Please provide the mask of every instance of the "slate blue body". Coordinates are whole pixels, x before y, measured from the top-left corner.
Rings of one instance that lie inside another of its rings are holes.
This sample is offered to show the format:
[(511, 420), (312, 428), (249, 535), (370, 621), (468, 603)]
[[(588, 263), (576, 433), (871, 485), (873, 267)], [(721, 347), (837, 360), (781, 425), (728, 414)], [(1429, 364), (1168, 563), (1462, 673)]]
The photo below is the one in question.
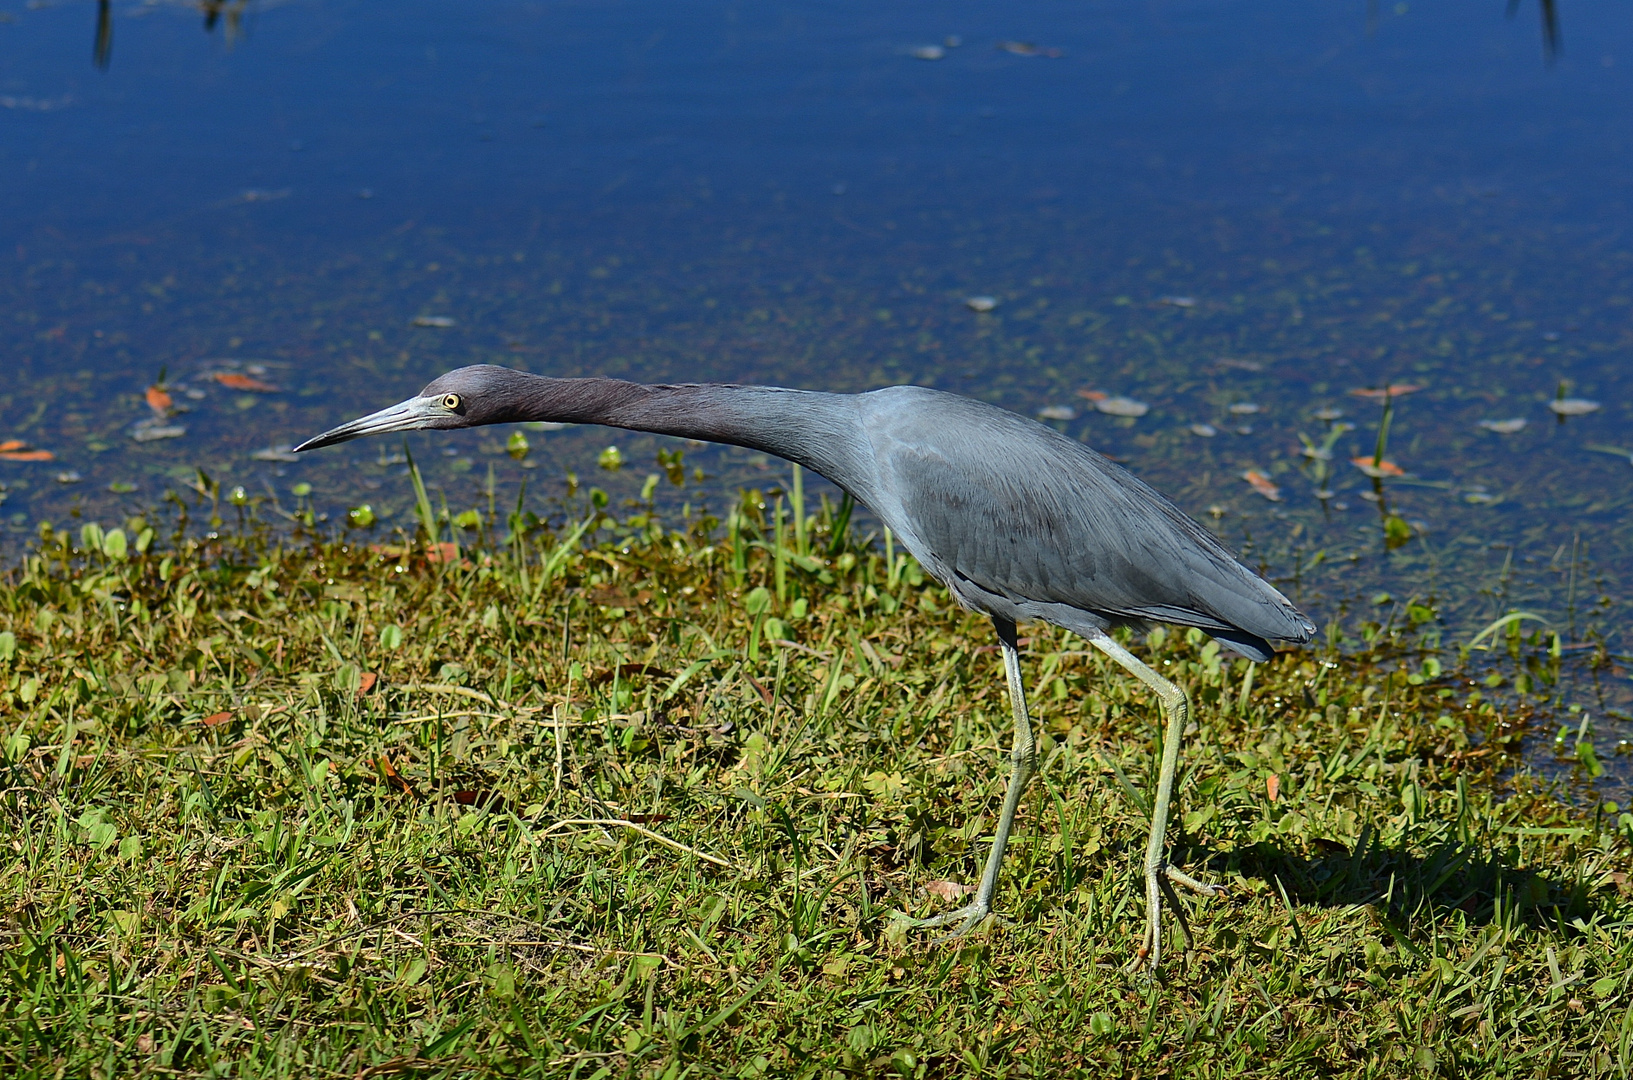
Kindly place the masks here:
[(870, 508), (924, 567), (966, 607), (990, 615), (1000, 638), (1015, 720), (1011, 778), (976, 898), (964, 909), (916, 922), (932, 926), (962, 920), (961, 934), (990, 918), (1001, 863), (1020, 798), (1036, 766), (1036, 747), (1026, 706), (1016, 624), (1037, 619), (1073, 630), (1155, 690), (1168, 717), (1145, 866), (1148, 919), (1142, 954), (1156, 967), (1160, 953), (1162, 900), (1175, 883), (1212, 897), (1223, 893), (1166, 864), (1165, 826), (1189, 704), (1182, 690), (1130, 653), (1105, 632), (1112, 624), (1162, 622), (1197, 627), (1255, 661), (1269, 660), (1275, 642), (1307, 643), (1316, 628), (1271, 586), (1242, 565), (1209, 533), (1149, 486), (1089, 448), (1027, 418), (967, 397), (905, 385), (852, 395), (717, 384), (646, 385), (601, 378), (555, 379), (484, 364), (451, 371), (405, 402), (342, 426), (296, 448), (306, 451), (370, 434), (416, 429), (447, 429), (519, 421), (590, 423), (745, 446), (779, 456), (820, 473)]

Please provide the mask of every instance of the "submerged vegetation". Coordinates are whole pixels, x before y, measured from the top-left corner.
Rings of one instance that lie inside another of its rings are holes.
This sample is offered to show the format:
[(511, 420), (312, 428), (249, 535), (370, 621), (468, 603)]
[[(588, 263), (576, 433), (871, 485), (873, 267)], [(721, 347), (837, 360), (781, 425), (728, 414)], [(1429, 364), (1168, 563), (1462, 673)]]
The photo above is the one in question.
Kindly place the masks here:
[[(964, 1075), (1627, 1076), (1633, 1069), (1633, 889), (1626, 874), (1633, 818), (1604, 803), (1585, 809), (1513, 769), (1526, 714), (1483, 697), (1485, 683), (1416, 649), (1416, 614), (1254, 668), (1193, 631), (1127, 635), (1133, 646), (1194, 696), (1173, 828), (1175, 862), (1230, 887), (1229, 899), (1187, 904), (1191, 943), (1155, 983), (1133, 964), (1143, 913), (1139, 869), (1160, 712), (1148, 693), (1068, 634), (1040, 624), (1023, 629), (1024, 663), (1042, 735), (1040, 775), (1028, 793), (998, 898), (1007, 921), (954, 943), (903, 930), (891, 916), (950, 907), (976, 874), (1004, 786), (1008, 720), (999, 656), (986, 621), (959, 610), (888, 538), (854, 538), (846, 506), (807, 507), (800, 491), (746, 495), (727, 517), (665, 525), (652, 503), (618, 521), (598, 494), (557, 530), (528, 515), (470, 515), (459, 547), (417, 484), (420, 535), (387, 545), (240, 530), (160, 542), (146, 522), (45, 533), (35, 553), (0, 583), (0, 720), (5, 858), (0, 875), (0, 1061), (9, 1076), (217, 1075), (918, 1076)], [(1551, 662), (1512, 619), (1499, 626), (1523, 672)]]

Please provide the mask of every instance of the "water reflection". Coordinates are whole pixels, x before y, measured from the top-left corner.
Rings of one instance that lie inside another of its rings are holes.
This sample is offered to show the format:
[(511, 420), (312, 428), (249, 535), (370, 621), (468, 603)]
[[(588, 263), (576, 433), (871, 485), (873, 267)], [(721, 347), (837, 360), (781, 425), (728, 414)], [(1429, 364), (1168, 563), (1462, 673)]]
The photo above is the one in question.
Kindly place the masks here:
[(98, 0), (93, 48), (93, 62), (98, 69), (107, 70), (111, 63), (113, 37), (111, 0)]
[[(204, 31), (211, 34), (219, 24), (223, 27), (226, 42), (231, 45), (241, 39), (244, 33), (244, 22), (251, 0), (196, 0), (196, 8), (202, 13)], [(113, 14), (110, 0), (97, 0), (93, 46), (93, 64), (99, 69), (105, 71), (111, 67), (113, 48)], [(188, 6), (195, 6), (191, 0), (181, 0)]]
[[(1538, 0), (1541, 20), (1541, 28), (1545, 59), (1551, 64), (1557, 57), (1560, 47), (1560, 32), (1556, 0)], [(1519, 10), (1522, 0), (1509, 0), (1507, 7), (1507, 16), (1512, 19)]]

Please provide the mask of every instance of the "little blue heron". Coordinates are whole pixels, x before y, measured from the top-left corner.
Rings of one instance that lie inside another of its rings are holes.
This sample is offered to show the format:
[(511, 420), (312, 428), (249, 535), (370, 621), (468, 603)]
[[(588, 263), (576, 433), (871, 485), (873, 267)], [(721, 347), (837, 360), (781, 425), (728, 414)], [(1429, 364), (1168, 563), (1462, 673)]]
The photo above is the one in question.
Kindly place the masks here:
[(487, 364), (445, 373), (407, 401), (340, 426), (295, 448), (306, 451), (377, 433), (534, 421), (596, 424), (748, 447), (795, 462), (824, 476), (870, 509), (963, 607), (990, 616), (1001, 644), (1014, 720), (1011, 776), (984, 871), (971, 904), (914, 925), (957, 925), (962, 935), (991, 917), (998, 875), (1019, 800), (1036, 767), (1036, 751), (1019, 664), (1017, 622), (1039, 619), (1077, 633), (1151, 688), (1162, 702), (1167, 721), (1145, 862), (1148, 917), (1140, 954), (1158, 967), (1162, 900), (1175, 883), (1207, 896), (1223, 892), (1166, 864), (1164, 837), (1180, 745), (1190, 709), (1184, 691), (1126, 650), (1107, 632), (1112, 626), (1156, 622), (1195, 627), (1256, 662), (1271, 659), (1273, 642), (1308, 643), (1316, 629), (1280, 592), (1240, 564), (1218, 540), (1153, 489), (1091, 449), (1023, 416), (963, 396), (909, 385), (856, 394), (833, 394), (772, 387), (713, 384), (647, 385), (606, 378), (549, 378)]

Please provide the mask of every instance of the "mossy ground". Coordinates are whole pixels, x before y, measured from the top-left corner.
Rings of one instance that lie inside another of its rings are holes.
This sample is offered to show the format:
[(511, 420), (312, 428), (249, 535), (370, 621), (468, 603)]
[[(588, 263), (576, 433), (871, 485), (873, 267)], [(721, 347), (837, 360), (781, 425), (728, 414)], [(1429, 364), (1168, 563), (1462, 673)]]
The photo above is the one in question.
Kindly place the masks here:
[(1633, 1067), (1633, 937), (1626, 828), (1513, 776), (1506, 746), (1524, 718), (1491, 704), (1461, 671), (1402, 667), (1400, 643), (1383, 631), (1366, 648), (1301, 650), (1254, 669), (1191, 632), (1130, 636), (1131, 645), (1190, 690), (1195, 704), (1173, 826), (1175, 862), (1230, 886), (1229, 900), (1186, 903), (1194, 942), (1186, 952), (1170, 917), (1170, 962), (1155, 982), (1133, 964), (1143, 910), (1139, 874), (1159, 718), (1151, 695), (1063, 631), (1024, 627), (1026, 672), (1043, 737), (1042, 770), (1025, 801), (998, 898), (1008, 922), (949, 944), (892, 924), (891, 910), (930, 913), (977, 875), (1005, 780), (1008, 714), (994, 634), (901, 556), (833, 537), (827, 510), (795, 529), (777, 508), (673, 531), (643, 513), (575, 537), (538, 528), (461, 552), (260, 536), (138, 545), (135, 532), (56, 534), (0, 585), (3, 860), (0, 864), (0, 1068), (10, 1076), (220, 1075), (879, 1076), (1628, 1076)]

